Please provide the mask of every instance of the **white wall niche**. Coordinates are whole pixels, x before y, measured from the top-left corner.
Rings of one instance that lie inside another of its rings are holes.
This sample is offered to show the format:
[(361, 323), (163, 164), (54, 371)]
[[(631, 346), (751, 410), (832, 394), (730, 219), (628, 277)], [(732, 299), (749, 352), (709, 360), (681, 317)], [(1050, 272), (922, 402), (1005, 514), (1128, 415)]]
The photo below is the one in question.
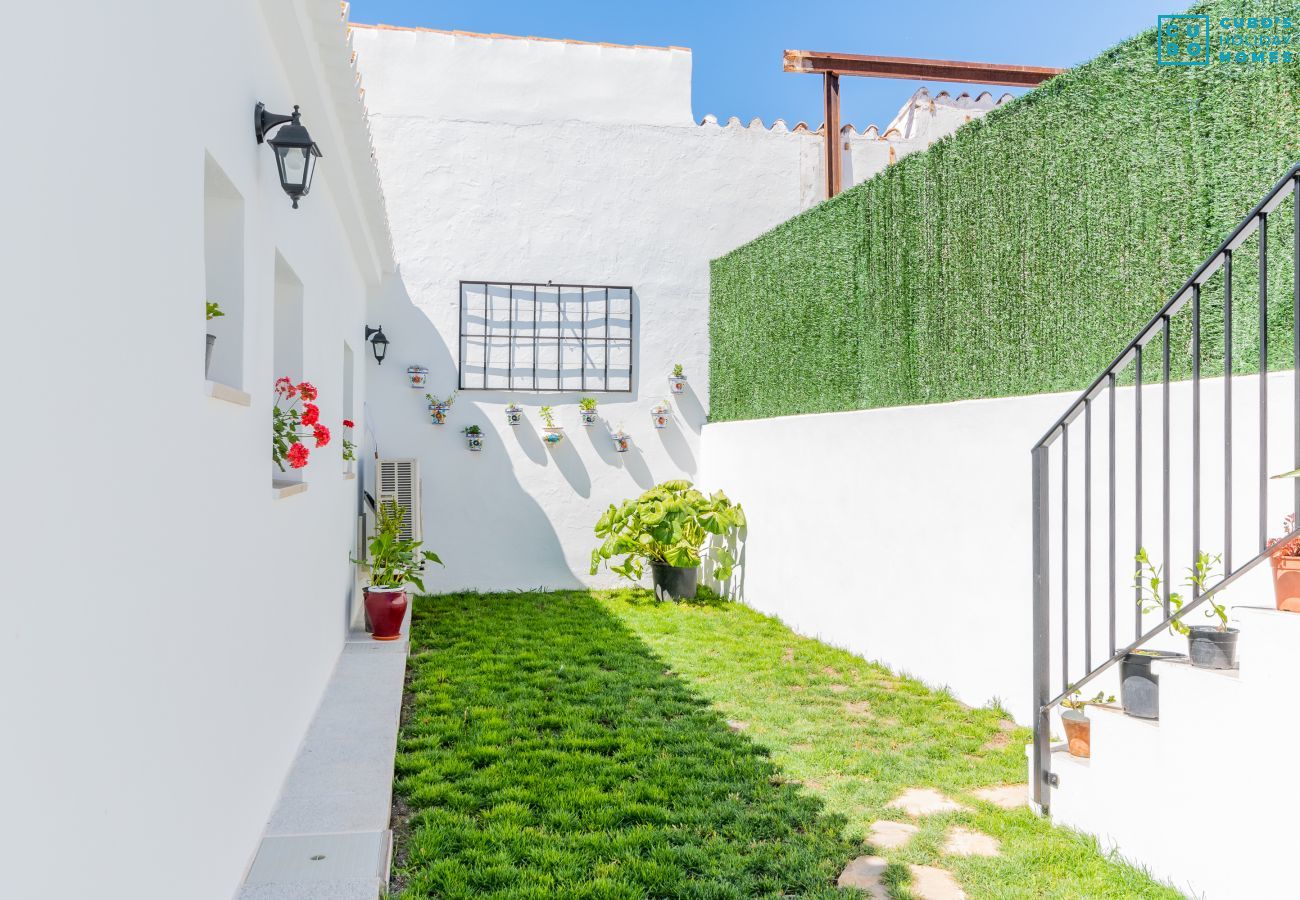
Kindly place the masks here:
[[(303, 380), (303, 348), (304, 288), (301, 281), (278, 251), (275, 256), (274, 279), (273, 344), (274, 378), (287, 377), (296, 384)], [(304, 469), (287, 468), (282, 472), (273, 462), (272, 467), (273, 483), (302, 482)]]
[(209, 153), (205, 153), (203, 222), (205, 301), (218, 302), (224, 315), (206, 322), (206, 333), (216, 337), (207, 379), (239, 390), (244, 387), (244, 380), (245, 206), (243, 198), (225, 172)]

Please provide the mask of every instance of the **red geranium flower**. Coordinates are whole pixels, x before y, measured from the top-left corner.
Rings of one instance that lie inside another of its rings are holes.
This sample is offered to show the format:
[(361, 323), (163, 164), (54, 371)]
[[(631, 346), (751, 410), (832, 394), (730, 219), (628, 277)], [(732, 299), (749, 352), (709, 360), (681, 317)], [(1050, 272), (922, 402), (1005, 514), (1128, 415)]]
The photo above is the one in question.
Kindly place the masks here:
[(299, 469), (304, 467), (308, 464), (309, 451), (307, 447), (301, 443), (295, 442), (289, 449), (286, 455), (291, 467), (295, 469)]
[[(303, 426), (311, 426), (317, 423), (319, 419), (319, 408), (315, 405), (311, 403), (305, 403), (301, 415), (300, 421)], [(304, 399), (307, 399), (304, 392)]]
[(288, 377), (281, 377), (275, 381), (275, 391), (291, 398), (296, 395), (298, 389)]
[(328, 444), (330, 439), (330, 433), (328, 428), (322, 424), (317, 423), (314, 427), (313, 431), (316, 442), (316, 447), (322, 447)]
[(350, 429), (355, 427), (354, 422), (351, 420), (345, 419), (341, 422), (343, 426)]
[(318, 395), (317, 389), (309, 383), (304, 381), (297, 386), (298, 391), (300, 392), (304, 401), (314, 401)]

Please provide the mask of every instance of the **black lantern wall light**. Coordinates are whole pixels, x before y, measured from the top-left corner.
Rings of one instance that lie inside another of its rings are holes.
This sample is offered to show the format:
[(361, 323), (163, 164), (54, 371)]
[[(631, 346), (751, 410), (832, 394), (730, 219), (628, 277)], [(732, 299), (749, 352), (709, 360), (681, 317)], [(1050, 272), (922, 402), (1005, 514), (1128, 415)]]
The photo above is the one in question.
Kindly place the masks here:
[[(275, 114), (267, 111), (264, 104), (260, 102), (255, 105), (255, 132), (258, 145), (266, 141), (273, 148), (280, 182), (284, 191), (292, 200), (293, 208), (298, 208), (298, 200), (309, 193), (316, 159), (322, 156), (318, 147), (300, 121), (299, 107), (295, 104), (293, 113), (289, 115)], [(276, 134), (268, 140), (267, 133), (277, 126), (282, 126)]]
[(374, 356), (378, 364), (382, 365), (383, 360), (384, 360), (389, 342), (382, 330), (382, 326), (375, 328), (365, 327), (365, 339), (371, 343)]

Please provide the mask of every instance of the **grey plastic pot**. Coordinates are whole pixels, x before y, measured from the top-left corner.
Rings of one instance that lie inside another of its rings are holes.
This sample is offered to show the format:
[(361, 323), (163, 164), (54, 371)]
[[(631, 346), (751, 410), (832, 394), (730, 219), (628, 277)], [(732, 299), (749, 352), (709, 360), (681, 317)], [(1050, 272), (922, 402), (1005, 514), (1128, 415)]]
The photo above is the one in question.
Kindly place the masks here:
[(652, 577), (655, 595), (658, 600), (678, 600), (695, 598), (697, 590), (699, 567), (677, 567), (659, 563), (651, 563)]
[(1138, 650), (1127, 654), (1121, 662), (1121, 703), (1125, 713), (1139, 718), (1159, 719), (1159, 677), (1152, 672), (1152, 662), (1159, 659), (1178, 659), (1186, 657), (1182, 654), (1167, 651), (1149, 650)]
[(1221, 630), (1212, 626), (1192, 626), (1188, 635), (1190, 660), (1194, 666), (1212, 669), (1236, 669), (1238, 665), (1238, 643), (1239, 631), (1235, 629)]
[(206, 341), (205, 374), (205, 378), (209, 376), (210, 364), (214, 345), (216, 340), (216, 336), (212, 334), (206, 334)]

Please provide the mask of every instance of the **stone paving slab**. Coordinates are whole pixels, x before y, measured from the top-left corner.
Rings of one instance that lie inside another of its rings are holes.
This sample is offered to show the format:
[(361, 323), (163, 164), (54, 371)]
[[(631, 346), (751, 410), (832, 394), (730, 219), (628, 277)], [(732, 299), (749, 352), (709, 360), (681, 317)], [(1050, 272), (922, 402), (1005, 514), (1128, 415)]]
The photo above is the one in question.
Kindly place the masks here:
[(941, 851), (946, 855), (965, 856), (977, 856), (994, 857), (1000, 855), (1000, 844), (998, 840), (986, 834), (958, 826), (951, 829)]
[(892, 808), (900, 809), (913, 816), (922, 816), (962, 810), (967, 808), (936, 790), (929, 788), (909, 788), (888, 804)]
[(870, 842), (873, 846), (887, 850), (896, 849), (906, 845), (919, 830), (918, 826), (906, 823), (884, 820), (880, 820), (872, 823), (870, 827)]
[(1005, 809), (1013, 809), (1029, 805), (1028, 787), (1023, 784), (1011, 784), (979, 789), (972, 792), (973, 795), (985, 801)]
[(849, 887), (856, 888), (863, 891), (874, 900), (889, 900), (889, 894), (880, 880), (888, 865), (884, 858), (873, 856), (861, 856), (852, 860), (838, 878), (837, 887)]
[(911, 865), (909, 867), (912, 877), (910, 888), (912, 894), (919, 900), (966, 900), (966, 895), (952, 874), (943, 869), (929, 866)]

